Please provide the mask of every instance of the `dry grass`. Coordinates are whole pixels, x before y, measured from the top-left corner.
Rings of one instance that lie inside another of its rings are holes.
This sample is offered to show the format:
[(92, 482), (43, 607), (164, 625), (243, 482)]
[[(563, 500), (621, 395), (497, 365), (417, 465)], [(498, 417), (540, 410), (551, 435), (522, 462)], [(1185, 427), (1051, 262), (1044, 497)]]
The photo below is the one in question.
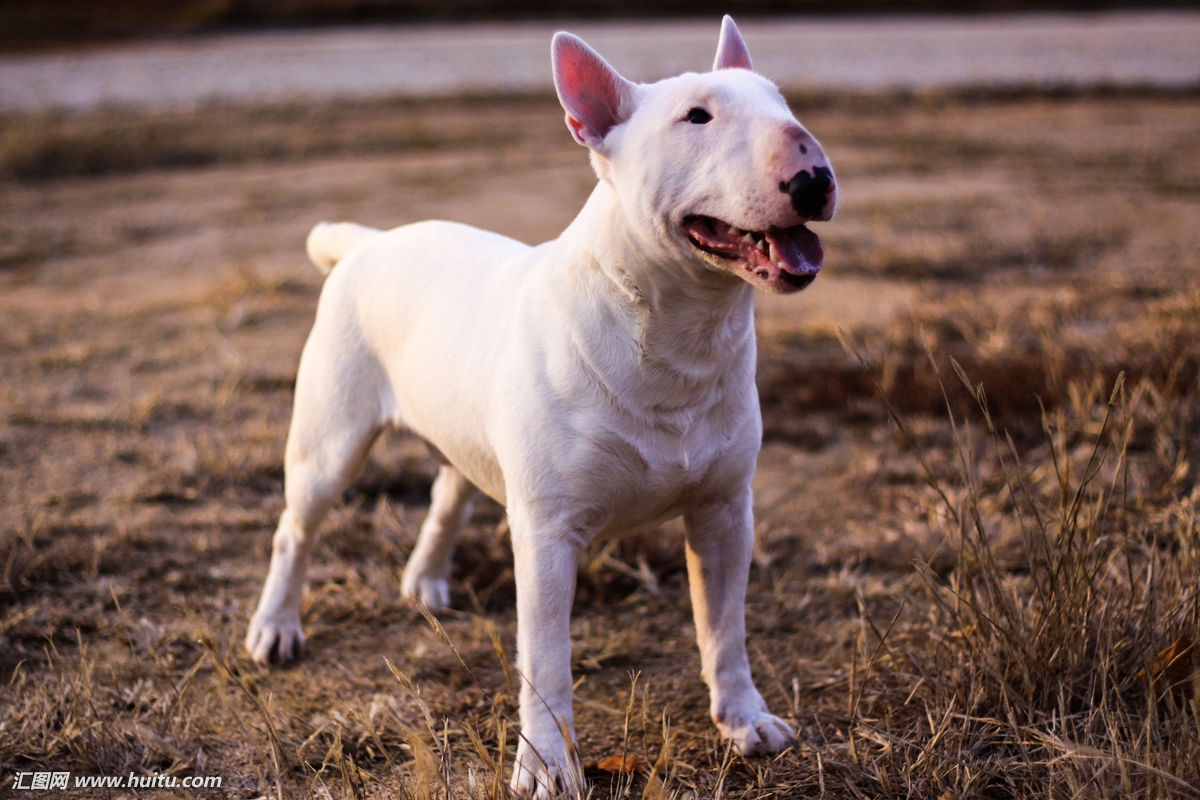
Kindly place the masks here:
[[(76, 175), (90, 176), (261, 161), (294, 161), (338, 154), (421, 153), (486, 146), (504, 149), (537, 136), (544, 142), (558, 132), (547, 122), (558, 117), (548, 96), (466, 96), (431, 100), (351, 101), (337, 105), (284, 104), (263, 109), (234, 106), (211, 106), (198, 111), (165, 111), (131, 116), (124, 109), (104, 109), (83, 114), (53, 113), (26, 116), (10, 115), (0, 124), (0, 178), (29, 182)], [(486, 129), (477, 123), (482, 116), (490, 121)], [(239, 136), (229, 136), (231, 128), (239, 131)]]
[[(593, 552), (581, 566), (572, 627), (580, 747), (594, 797), (1164, 798), (1200, 796), (1200, 687), (1193, 650), (1168, 669), (1156, 656), (1174, 642), (1199, 640), (1200, 279), (1200, 106), (1194, 97), (797, 98), (797, 110), (830, 148), (846, 195), (842, 213), (825, 231), (830, 273), (793, 306), (763, 305), (760, 383), (768, 434), (757, 481), (759, 536), (747, 613), (753, 667), (770, 704), (799, 728), (801, 746), (770, 760), (735, 757), (707, 721), (676, 528)], [(218, 110), (197, 117), (20, 119), (21, 133), (5, 125), (0, 240), (0, 622), (0, 781), (21, 770), (224, 776), (223, 797), (503, 797), (516, 741), (513, 579), (500, 508), (479, 508), (456, 560), (455, 611), (430, 621), (400, 601), (398, 579), (426, 504), (434, 464), (419, 443), (399, 435), (382, 443), (363, 477), (326, 525), (304, 611), (311, 653), (293, 669), (257, 669), (239, 650), (280, 508), (282, 448), (296, 363), (320, 281), (299, 254), (306, 226), (326, 216), (383, 224), (425, 216), (455, 217), (537, 240), (560, 230), (592, 180), (554, 110), (527, 98), (486, 103), (366, 104), (334, 110)], [(822, 318), (816, 288), (857, 313)], [(157, 143), (110, 152), (123, 129)], [(496, 122), (515, 132), (505, 143), (478, 134)], [(639, 770), (605, 771), (628, 754)]]

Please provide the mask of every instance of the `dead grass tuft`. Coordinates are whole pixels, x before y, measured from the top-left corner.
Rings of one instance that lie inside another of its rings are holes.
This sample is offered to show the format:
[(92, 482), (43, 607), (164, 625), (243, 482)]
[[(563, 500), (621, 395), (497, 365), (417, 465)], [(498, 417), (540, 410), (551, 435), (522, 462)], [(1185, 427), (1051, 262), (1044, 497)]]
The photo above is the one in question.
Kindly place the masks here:
[[(919, 589), (930, 603), (921, 624), (897, 627), (901, 614), (882, 630), (870, 621), (856, 651), (867, 666), (852, 714), (882, 788), (890, 780), (904, 794), (951, 791), (952, 796), (1026, 796), (1030, 785), (1064, 796), (1195, 796), (1200, 775), (1192, 755), (1200, 745), (1195, 722), (1200, 696), (1183, 697), (1148, 686), (1142, 677), (1157, 652), (1178, 635), (1191, 636), (1200, 628), (1200, 537), (1195, 524), (1195, 474), (1180, 499), (1158, 504), (1130, 495), (1131, 476), (1159, 497), (1181, 497), (1173, 475), (1157, 470), (1149, 488), (1139, 467), (1163, 453), (1137, 453), (1131, 432), (1160, 411), (1162, 395), (1148, 388), (1132, 398), (1120, 374), (1101, 412), (1066, 424), (1066, 414), (1043, 414), (1044, 444), (1024, 453), (996, 426), (984, 390), (954, 361), (957, 377), (976, 396), (982, 436), (951, 412), (958, 474), (949, 482), (927, 469), (923, 505), (927, 519), (942, 532), (954, 555), (953, 568), (939, 570), (918, 561)], [(931, 761), (928, 751), (934, 744), (945, 757)]]

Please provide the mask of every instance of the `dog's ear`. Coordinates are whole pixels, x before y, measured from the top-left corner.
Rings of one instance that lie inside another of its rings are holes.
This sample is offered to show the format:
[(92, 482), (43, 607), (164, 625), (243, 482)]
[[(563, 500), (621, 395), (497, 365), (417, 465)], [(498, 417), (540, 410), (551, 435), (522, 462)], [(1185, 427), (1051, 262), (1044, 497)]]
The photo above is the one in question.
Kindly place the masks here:
[(714, 71), (731, 68), (737, 68), (752, 70), (752, 65), (748, 49), (735, 23), (731, 16), (725, 15), (722, 22), (720, 35), (713, 67)]
[(597, 53), (580, 39), (568, 33), (558, 32), (552, 40), (552, 58), (554, 82), (559, 100), (566, 112), (566, 122), (574, 138), (580, 143), (594, 150), (602, 150), (604, 139), (612, 128), (627, 119), (632, 109), (633, 84), (622, 77)]

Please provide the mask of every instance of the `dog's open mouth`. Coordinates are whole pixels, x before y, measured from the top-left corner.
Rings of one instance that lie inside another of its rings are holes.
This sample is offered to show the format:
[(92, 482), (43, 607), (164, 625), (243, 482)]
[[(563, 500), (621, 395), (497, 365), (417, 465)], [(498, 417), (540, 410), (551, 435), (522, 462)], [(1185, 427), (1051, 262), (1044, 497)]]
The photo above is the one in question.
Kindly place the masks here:
[(723, 259), (735, 261), (745, 272), (766, 282), (779, 291), (792, 291), (805, 288), (814, 280), (823, 260), (823, 250), (818, 236), (802, 224), (788, 228), (771, 228), (765, 231), (746, 231), (714, 218), (698, 215), (688, 215), (682, 223), (692, 244), (701, 250)]

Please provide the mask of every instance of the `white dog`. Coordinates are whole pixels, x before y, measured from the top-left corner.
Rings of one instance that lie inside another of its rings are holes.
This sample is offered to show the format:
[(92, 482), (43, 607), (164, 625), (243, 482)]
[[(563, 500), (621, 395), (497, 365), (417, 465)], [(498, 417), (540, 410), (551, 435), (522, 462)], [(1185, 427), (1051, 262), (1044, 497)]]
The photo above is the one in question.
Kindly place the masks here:
[(402, 579), (403, 592), (435, 610), (447, 604), (450, 553), (479, 489), (506, 506), (512, 534), (517, 595), (521, 735), (512, 782), (519, 793), (580, 792), (584, 782), (574, 753), (569, 621), (578, 553), (591, 543), (683, 515), (686, 525), (686, 558), (704, 679), (711, 692), (711, 718), (742, 754), (780, 751), (793, 739), (789, 725), (769, 712), (751, 677), (745, 646), (744, 603), (753, 539), (751, 483), (762, 436), (756, 387), (753, 289), (794, 293), (811, 282), (822, 264), (822, 245), (804, 223), (831, 218), (837, 200), (833, 175), (821, 146), (795, 119), (774, 84), (751, 71), (749, 53), (731, 18), (724, 18), (713, 72), (687, 74), (646, 85), (627, 82), (579, 38), (560, 32), (551, 43), (555, 86), (573, 137), (588, 148), (599, 182), (580, 213), (559, 238), (536, 247), (467, 226), (431, 220), (383, 232), (350, 223), (316, 225), (307, 242), (311, 259), (330, 271), (300, 364), (286, 456), (286, 506), (275, 535), (269, 572), (245, 642), (255, 661), (290, 660), (304, 647), (298, 609), (319, 522), (357, 473), (373, 440), (386, 427), (403, 427), (425, 438), (445, 459), (433, 487), (431, 508)]

